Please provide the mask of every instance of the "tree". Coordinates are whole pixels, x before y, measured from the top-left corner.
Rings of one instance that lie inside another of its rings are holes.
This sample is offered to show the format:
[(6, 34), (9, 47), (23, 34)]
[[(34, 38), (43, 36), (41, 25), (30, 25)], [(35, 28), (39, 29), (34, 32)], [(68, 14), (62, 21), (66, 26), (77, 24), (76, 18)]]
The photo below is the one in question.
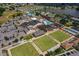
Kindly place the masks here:
[(69, 21), (66, 19), (61, 19), (60, 22), (60, 23), (64, 25)]
[(0, 16), (2, 16), (4, 11), (5, 11), (5, 8), (1, 7), (0, 8)]
[(38, 12), (36, 12), (36, 16), (39, 16), (41, 14)]
[(4, 47), (4, 44), (2, 42), (1, 47)]
[(61, 6), (61, 9), (65, 9), (65, 6)]
[(39, 56), (43, 56), (41, 53)]
[(78, 34), (75, 36), (79, 38), (79, 34)]
[(9, 42), (8, 45), (11, 45), (11, 42)]
[(79, 10), (79, 7), (77, 7), (76, 10)]
[(47, 10), (46, 6), (45, 8), (44, 6), (43, 11), (46, 12)]
[(66, 26), (69, 26), (67, 27), (72, 26), (72, 21), (71, 23), (70, 21), (66, 23)]
[(22, 12), (18, 12), (17, 11), (16, 16), (20, 16), (24, 14)]
[(10, 5), (12, 6), (9, 6), (9, 10), (15, 10), (15, 6), (14, 5)]
[(7, 42), (9, 39), (6, 35), (4, 38)]
[(72, 24), (73, 26), (79, 28), (79, 21), (74, 21)]
[(60, 15), (59, 14), (55, 14), (54, 18), (55, 17), (60, 17)]
[(15, 17), (23, 15), (23, 13), (19, 11), (12, 15), (13, 18), (15, 18)]
[(15, 43), (19, 41), (20, 40), (16, 39), (13, 41)]
[(21, 36), (20, 39), (21, 41), (23, 38), (23, 36)]
[(29, 34), (23, 37), (25, 38), (23, 39), (28, 40), (33, 38), (33, 35), (31, 34)]
[(15, 23), (14, 25), (17, 30), (18, 28), (16, 24)]

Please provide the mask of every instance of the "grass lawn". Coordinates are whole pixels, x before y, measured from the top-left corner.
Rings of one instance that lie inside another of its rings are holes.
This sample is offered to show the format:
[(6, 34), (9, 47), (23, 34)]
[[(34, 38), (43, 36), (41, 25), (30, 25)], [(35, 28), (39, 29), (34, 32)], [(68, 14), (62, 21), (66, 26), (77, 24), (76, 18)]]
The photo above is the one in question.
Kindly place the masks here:
[(69, 38), (70, 36), (67, 34), (59, 30), (50, 34), (48, 35), (50, 35), (61, 42)]
[(33, 56), (40, 55), (38, 53), (33, 46), (29, 43), (26, 43), (22, 45), (12, 49), (11, 48), (11, 52), (13, 56)]
[(39, 38), (33, 42), (43, 51), (45, 51), (54, 46), (57, 44), (56, 42), (46, 36), (42, 36), (44, 37)]
[(24, 40), (28, 40), (33, 38), (33, 35), (31, 34), (27, 34), (29, 35), (24, 36)]

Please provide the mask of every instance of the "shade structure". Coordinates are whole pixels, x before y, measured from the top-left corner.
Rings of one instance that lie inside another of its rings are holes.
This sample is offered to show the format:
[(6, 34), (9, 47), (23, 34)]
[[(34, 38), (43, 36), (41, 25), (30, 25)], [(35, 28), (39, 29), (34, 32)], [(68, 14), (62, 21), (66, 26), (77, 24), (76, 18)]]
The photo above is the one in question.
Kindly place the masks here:
[(44, 25), (49, 25), (53, 24), (53, 22), (46, 20), (43, 21)]

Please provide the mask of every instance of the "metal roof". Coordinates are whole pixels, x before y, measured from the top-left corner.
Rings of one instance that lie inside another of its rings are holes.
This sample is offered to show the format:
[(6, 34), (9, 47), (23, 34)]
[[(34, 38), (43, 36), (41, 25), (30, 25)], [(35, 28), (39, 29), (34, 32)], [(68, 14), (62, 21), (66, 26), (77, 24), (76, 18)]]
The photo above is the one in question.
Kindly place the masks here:
[(53, 22), (46, 20), (43, 21), (44, 25), (49, 25), (53, 24)]

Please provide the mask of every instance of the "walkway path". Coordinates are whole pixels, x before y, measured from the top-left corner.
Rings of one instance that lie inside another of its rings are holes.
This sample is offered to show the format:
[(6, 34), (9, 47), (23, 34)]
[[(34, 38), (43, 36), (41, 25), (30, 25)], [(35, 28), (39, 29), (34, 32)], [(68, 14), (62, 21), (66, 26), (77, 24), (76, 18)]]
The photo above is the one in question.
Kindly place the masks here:
[(51, 36), (47, 36), (56, 42), (60, 44), (60, 42), (56, 39)]
[(75, 37), (73, 36), (63, 41), (62, 43), (67, 41)]
[(59, 56), (67, 53), (75, 50), (76, 49), (71, 49), (73, 50), (66, 51), (60, 54), (55, 55), (58, 56)]
[(32, 42), (31, 44), (34, 46), (32, 47), (36, 47), (35, 48), (38, 52), (39, 54), (43, 54), (43, 53), (40, 48), (38, 48), (36, 44)]
[(2, 51), (1, 49), (0, 52), (0, 56), (3, 56)]
[(26, 42), (22, 41), (19, 42), (8, 46), (7, 46), (0, 49), (1, 50), (13, 48), (17, 46), (21, 45), (27, 42), (26, 40)]

